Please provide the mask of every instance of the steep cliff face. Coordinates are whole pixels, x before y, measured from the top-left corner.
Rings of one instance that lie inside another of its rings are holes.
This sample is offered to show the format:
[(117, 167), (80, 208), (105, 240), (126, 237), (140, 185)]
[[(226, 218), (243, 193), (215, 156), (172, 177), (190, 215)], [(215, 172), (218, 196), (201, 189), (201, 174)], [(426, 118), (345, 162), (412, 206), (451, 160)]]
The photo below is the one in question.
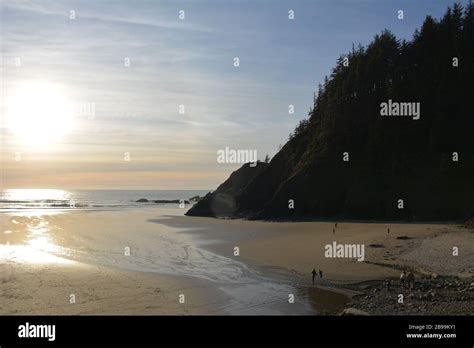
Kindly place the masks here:
[[(283, 148), (277, 153), (268, 165), (262, 163), (255, 168), (244, 165), (213, 193), (189, 210), (188, 215), (225, 216), (244, 216), (257, 219), (345, 218), (356, 219), (431, 220), (461, 220), (474, 216), (474, 109), (472, 105), (474, 73), (473, 4), (463, 10), (458, 6), (451, 8), (439, 22), (428, 16), (411, 42), (400, 42), (386, 30), (365, 48), (361, 47), (342, 57), (315, 97), (313, 107), (307, 120), (302, 121)], [(395, 110), (392, 104), (412, 110), (408, 113)], [(383, 106), (388, 106), (389, 116), (384, 116)]]
[(208, 194), (191, 208), (185, 215), (192, 216), (226, 217), (234, 217), (241, 213), (239, 206), (240, 197), (244, 189), (252, 182), (255, 177), (260, 175), (268, 165), (268, 163), (258, 162), (256, 166), (252, 166), (248, 163), (244, 165), (239, 169), (232, 173), (230, 177), (213, 192)]

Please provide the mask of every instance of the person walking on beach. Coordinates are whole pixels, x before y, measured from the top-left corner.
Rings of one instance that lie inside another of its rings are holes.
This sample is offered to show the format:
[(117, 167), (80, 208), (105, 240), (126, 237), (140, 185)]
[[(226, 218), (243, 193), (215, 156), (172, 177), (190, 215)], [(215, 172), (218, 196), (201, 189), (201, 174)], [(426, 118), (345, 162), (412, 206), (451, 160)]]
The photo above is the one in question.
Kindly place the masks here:
[(319, 271), (319, 275), (322, 280), (323, 277), (323, 273), (320, 269)]
[(403, 288), (401, 287), (405, 288), (405, 281), (406, 275), (405, 271), (403, 271), (400, 276), (400, 288)]
[(312, 273), (311, 271), (312, 275), (312, 283), (314, 286), (315, 282), (315, 278), (317, 273), (315, 269), (313, 267)]

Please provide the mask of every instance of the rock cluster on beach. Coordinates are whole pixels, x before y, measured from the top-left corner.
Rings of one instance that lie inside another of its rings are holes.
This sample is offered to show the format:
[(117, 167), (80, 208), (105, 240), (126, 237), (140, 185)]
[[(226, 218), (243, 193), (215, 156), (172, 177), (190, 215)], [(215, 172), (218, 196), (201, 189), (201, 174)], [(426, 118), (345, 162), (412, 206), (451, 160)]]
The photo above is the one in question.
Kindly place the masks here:
[(141, 198), (135, 201), (138, 203), (149, 203), (166, 204), (170, 204), (174, 203), (178, 204), (183, 203), (187, 204), (191, 203), (187, 200), (181, 200), (177, 199), (173, 200), (149, 200), (145, 198)]
[[(373, 315), (470, 315), (474, 314), (474, 278), (470, 278), (464, 279), (456, 277), (440, 277), (436, 279), (418, 279), (415, 284), (415, 288), (411, 290), (399, 287), (398, 284), (393, 284), (389, 292), (387, 289), (384, 282), (377, 282), (365, 286), (361, 285), (355, 288), (363, 293), (353, 298), (350, 306), (360, 311)], [(398, 294), (403, 294), (404, 298), (403, 303), (398, 302)]]

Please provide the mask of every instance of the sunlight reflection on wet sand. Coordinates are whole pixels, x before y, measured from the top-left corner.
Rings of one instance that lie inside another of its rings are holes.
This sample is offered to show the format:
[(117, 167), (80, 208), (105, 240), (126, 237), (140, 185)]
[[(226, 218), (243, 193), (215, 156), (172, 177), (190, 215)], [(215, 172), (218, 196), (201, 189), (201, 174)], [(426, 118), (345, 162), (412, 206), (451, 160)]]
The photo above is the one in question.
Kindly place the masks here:
[(49, 223), (44, 219), (44, 215), (61, 214), (61, 212), (27, 211), (29, 212), (18, 212), (14, 214), (7, 214), (3, 215), (4, 218), (8, 216), (9, 223), (13, 224), (3, 231), (3, 235), (11, 235), (15, 232), (22, 236), (21, 241), (11, 243), (7, 240), (0, 244), (0, 261), (5, 262), (45, 264), (55, 263), (62, 264), (73, 264), (77, 262), (60, 257), (67, 255), (66, 250), (55, 244), (49, 235), (50, 229)]
[(55, 256), (34, 248), (34, 247), (27, 245), (0, 245), (0, 260), (3, 262), (33, 263), (38, 264), (47, 264), (51, 263), (64, 264), (72, 264), (77, 263), (74, 261)]

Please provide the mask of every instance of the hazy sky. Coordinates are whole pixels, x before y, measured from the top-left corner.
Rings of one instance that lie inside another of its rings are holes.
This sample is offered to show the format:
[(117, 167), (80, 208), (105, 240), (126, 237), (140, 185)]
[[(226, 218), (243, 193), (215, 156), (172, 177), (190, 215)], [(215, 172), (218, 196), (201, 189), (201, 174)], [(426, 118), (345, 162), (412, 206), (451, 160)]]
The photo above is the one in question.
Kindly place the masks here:
[[(2, 121), (6, 113), (9, 95), (17, 87), (37, 80), (58, 85), (67, 99), (79, 105), (95, 105), (95, 117), (76, 114), (72, 131), (53, 146), (46, 149), (22, 142), (1, 122), (3, 188), (98, 188), (213, 189), (241, 164), (217, 164), (217, 150), (227, 147), (234, 149), (256, 149), (261, 160), (267, 153), (273, 156), (300, 119), (306, 117), (317, 85), (329, 74), (339, 55), (349, 51), (353, 43), (368, 44), (374, 36), (386, 27), (399, 37), (409, 39), (427, 14), (440, 18), (451, 1), (431, 0), (370, 0), (206, 1), (202, 0), (138, 1), (2, 1)], [(288, 20), (288, 10), (295, 10), (295, 20)], [(295, 105), (295, 115), (288, 114), (288, 104)], [(240, 67), (233, 67), (234, 57), (240, 57)], [(405, 18), (399, 21), (397, 13), (402, 8)], [(185, 114), (179, 114), (179, 105), (185, 105)], [(124, 152), (130, 152), (130, 161), (124, 161)], [(180, 10), (184, 10), (185, 20), (178, 18)], [(130, 60), (130, 67), (123, 66), (127, 56)], [(70, 19), (71, 10), (75, 11), (75, 19)]]

